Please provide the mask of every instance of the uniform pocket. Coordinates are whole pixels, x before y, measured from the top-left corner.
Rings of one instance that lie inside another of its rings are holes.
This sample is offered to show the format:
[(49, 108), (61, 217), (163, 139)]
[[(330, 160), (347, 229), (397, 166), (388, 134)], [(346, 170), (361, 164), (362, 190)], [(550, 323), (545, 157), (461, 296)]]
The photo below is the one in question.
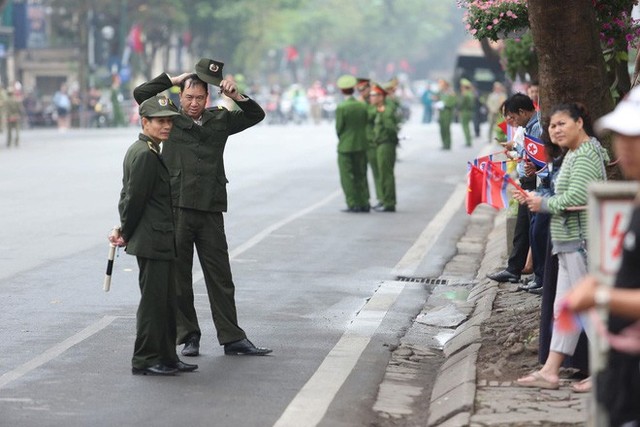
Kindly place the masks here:
[(152, 223), (152, 241), (154, 250), (160, 253), (168, 253), (173, 251), (174, 247), (174, 227), (172, 223)]

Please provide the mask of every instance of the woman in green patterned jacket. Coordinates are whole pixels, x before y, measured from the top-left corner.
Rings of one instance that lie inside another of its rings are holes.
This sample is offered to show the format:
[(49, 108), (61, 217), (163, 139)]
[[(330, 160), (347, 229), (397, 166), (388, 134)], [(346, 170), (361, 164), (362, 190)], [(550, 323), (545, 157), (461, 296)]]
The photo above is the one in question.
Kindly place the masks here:
[[(554, 320), (558, 317), (564, 297), (587, 274), (586, 253), (587, 223), (587, 213), (584, 209), (588, 199), (587, 187), (591, 182), (606, 180), (605, 164), (609, 161), (608, 154), (594, 136), (590, 118), (585, 107), (580, 104), (572, 103), (557, 106), (552, 109), (548, 131), (552, 142), (568, 150), (555, 183), (555, 194), (550, 197), (543, 197), (531, 192), (527, 198), (517, 197), (522, 202), (526, 202), (531, 212), (544, 212), (551, 213), (550, 228), (553, 254), (557, 254), (559, 266), (554, 310)], [(573, 355), (581, 331), (559, 331), (557, 327), (558, 322), (554, 321), (550, 347), (550, 352), (542, 368), (517, 380), (519, 386), (555, 389), (559, 387), (559, 371), (566, 356)], [(589, 327), (586, 334), (590, 335)]]

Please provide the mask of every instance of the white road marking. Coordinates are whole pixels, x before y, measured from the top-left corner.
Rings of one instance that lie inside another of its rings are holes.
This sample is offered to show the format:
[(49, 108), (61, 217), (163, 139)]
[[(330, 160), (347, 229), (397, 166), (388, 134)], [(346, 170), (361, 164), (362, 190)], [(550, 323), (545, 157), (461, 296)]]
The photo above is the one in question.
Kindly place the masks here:
[[(79, 343), (105, 328), (110, 324), (118, 317), (125, 317), (123, 316), (106, 316), (74, 335), (55, 345), (36, 357), (12, 370), (5, 373), (0, 377), (0, 389), (12, 382), (55, 358), (71, 347)], [(266, 228), (241, 245), (229, 253), (231, 259), (238, 256), (259, 243), (267, 237), (273, 232), (291, 222), (328, 203), (337, 197), (341, 194), (341, 190), (338, 189), (320, 201), (301, 210), (278, 222)], [(203, 279), (203, 274), (201, 271), (194, 274), (193, 279), (193, 283)]]
[[(313, 427), (321, 422), (329, 406), (353, 369), (371, 339), (389, 310), (405, 287), (406, 282), (389, 281), (382, 284), (359, 313), (338, 342), (325, 358), (321, 365), (294, 398), (274, 425), (274, 427), (297, 427), (301, 425)], [(413, 245), (394, 268), (394, 272), (402, 271), (406, 275), (412, 274), (418, 266), (421, 259), (429, 252), (457, 209), (459, 209), (467, 190), (466, 185), (457, 185), (454, 192), (443, 207), (426, 227)]]
[(12, 370), (5, 373), (0, 377), (0, 389), (15, 380), (20, 378), (31, 371), (54, 359), (73, 346), (88, 338), (110, 325), (118, 316), (104, 316), (103, 318), (85, 328), (74, 335), (48, 349), (44, 352), (34, 358)]
[[(293, 221), (303, 216), (328, 203), (342, 194), (342, 189), (338, 189), (318, 202), (291, 215), (290, 216), (267, 227), (257, 234), (236, 248), (230, 251), (229, 254), (230, 259), (233, 259), (255, 246), (275, 231)], [(204, 278), (203, 271), (199, 271), (193, 274), (192, 283), (196, 283)]]
[(409, 276), (413, 274), (426, 254), (431, 248), (444, 229), (447, 224), (458, 210), (468, 191), (466, 184), (459, 184), (455, 189), (453, 193), (442, 208), (424, 230), (414, 244), (405, 254), (395, 267), (392, 273), (395, 276)]

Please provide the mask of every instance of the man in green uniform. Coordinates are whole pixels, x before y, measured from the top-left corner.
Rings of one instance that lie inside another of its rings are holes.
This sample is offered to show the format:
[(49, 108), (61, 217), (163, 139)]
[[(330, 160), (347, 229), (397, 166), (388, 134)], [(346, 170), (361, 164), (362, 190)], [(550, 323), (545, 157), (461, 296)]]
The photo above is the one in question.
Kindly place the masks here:
[(397, 112), (393, 103), (389, 103), (385, 102), (386, 92), (379, 84), (373, 84), (370, 95), (371, 102), (371, 106), (369, 110), (369, 125), (371, 130), (372, 142), (376, 148), (376, 158), (379, 175), (379, 183), (382, 193), (381, 206), (373, 208), (379, 212), (395, 212), (396, 208), (396, 194), (394, 170), (396, 158), (396, 150), (398, 142), (399, 118)]
[(470, 147), (472, 146), (470, 125), (472, 120), (475, 108), (475, 96), (473, 86), (469, 80), (464, 78), (460, 80), (460, 93), (458, 107), (460, 114), (460, 119), (465, 140), (465, 146)]
[(19, 145), (19, 136), (20, 128), (25, 112), (22, 103), (15, 98), (14, 92), (11, 89), (7, 91), (7, 96), (4, 102), (4, 109), (7, 127), (7, 147), (11, 147), (12, 141), (16, 147)]
[(368, 141), (366, 131), (368, 115), (368, 106), (354, 98), (354, 91), (357, 81), (355, 77), (350, 75), (345, 75), (338, 78), (337, 85), (345, 98), (337, 107), (335, 114), (336, 121), (335, 126), (337, 135), (339, 139), (338, 146), (338, 164), (341, 184), (345, 195), (347, 206), (346, 212), (370, 212), (367, 176), (367, 155)]
[(438, 120), (439, 124), (443, 150), (451, 150), (451, 123), (453, 119), (453, 115), (456, 104), (456, 96), (454, 92), (447, 81), (441, 79), (438, 81), (439, 91), (437, 96), (439, 101), (436, 104), (439, 114)]
[[(367, 154), (367, 162), (372, 174), (377, 202), (374, 206), (374, 208), (382, 206), (381, 200), (382, 198), (382, 191), (380, 187), (378, 166), (377, 161), (376, 148), (372, 141), (371, 126), (366, 126), (368, 143)], [(365, 103), (369, 109), (370, 107), (371, 80), (363, 77), (357, 77), (357, 81), (356, 88), (359, 94), (358, 101)], [(370, 197), (368, 182), (367, 180), (367, 201)]]
[(165, 97), (155, 96), (142, 103), (139, 110), (142, 123), (142, 131), (137, 141), (128, 150), (124, 159), (123, 186), (119, 200), (120, 226), (113, 229), (108, 239), (115, 246), (126, 246), (126, 252), (136, 256), (140, 271), (139, 282), (141, 297), (137, 313), (137, 333), (132, 361), (132, 374), (137, 375), (173, 375), (179, 371), (194, 371), (198, 366), (181, 362), (176, 355), (175, 339), (176, 335), (176, 292), (172, 277), (176, 253), (169, 172), (161, 157), (161, 145), (168, 137), (173, 124), (173, 118), (179, 115), (176, 107)]
[[(222, 78), (222, 63), (203, 57), (196, 66), (196, 73), (185, 73), (173, 78), (164, 73), (134, 89), (134, 97), (139, 103), (175, 85), (180, 86), (181, 114), (176, 118), (169, 138), (166, 142), (163, 156), (171, 174), (174, 205), (176, 209), (176, 235), (178, 259), (176, 265), (176, 284), (178, 291), (177, 344), (185, 344), (181, 354), (188, 356), (198, 356), (201, 333), (195, 309), (192, 282), (192, 268), (195, 245), (203, 272), (218, 340), (227, 355), (262, 355), (270, 353), (269, 349), (254, 346), (247, 338), (245, 333), (238, 325), (235, 301), (235, 288), (232, 278), (223, 215), (227, 208), (226, 178), (223, 157), (224, 149), (229, 136), (244, 130), (260, 122), (266, 115), (257, 103), (239, 92), (235, 83)], [(209, 97), (208, 84), (217, 85), (221, 91), (238, 105), (239, 110), (229, 111), (223, 107), (205, 108)]]

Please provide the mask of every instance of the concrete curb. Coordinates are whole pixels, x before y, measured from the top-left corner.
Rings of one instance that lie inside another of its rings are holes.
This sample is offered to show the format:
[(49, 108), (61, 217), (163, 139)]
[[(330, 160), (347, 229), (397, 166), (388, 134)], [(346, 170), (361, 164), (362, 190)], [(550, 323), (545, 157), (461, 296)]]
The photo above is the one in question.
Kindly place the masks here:
[[(490, 316), (498, 292), (497, 283), (485, 278), (486, 274), (502, 264), (505, 252), (506, 215), (502, 213), (494, 216), (493, 227), (487, 238), (481, 240), (484, 247), (475, 245), (474, 249), (485, 250), (476, 275), (476, 284), (471, 290), (466, 301), (474, 306), (473, 314), (456, 329), (452, 337), (445, 345), (443, 349), (446, 360), (440, 369), (432, 392), (428, 425), (444, 427), (469, 425), (473, 413), (476, 393), (476, 365), (481, 343), (480, 327)], [(475, 213), (473, 214), (471, 228), (473, 225)], [(486, 221), (486, 215), (481, 219)]]

